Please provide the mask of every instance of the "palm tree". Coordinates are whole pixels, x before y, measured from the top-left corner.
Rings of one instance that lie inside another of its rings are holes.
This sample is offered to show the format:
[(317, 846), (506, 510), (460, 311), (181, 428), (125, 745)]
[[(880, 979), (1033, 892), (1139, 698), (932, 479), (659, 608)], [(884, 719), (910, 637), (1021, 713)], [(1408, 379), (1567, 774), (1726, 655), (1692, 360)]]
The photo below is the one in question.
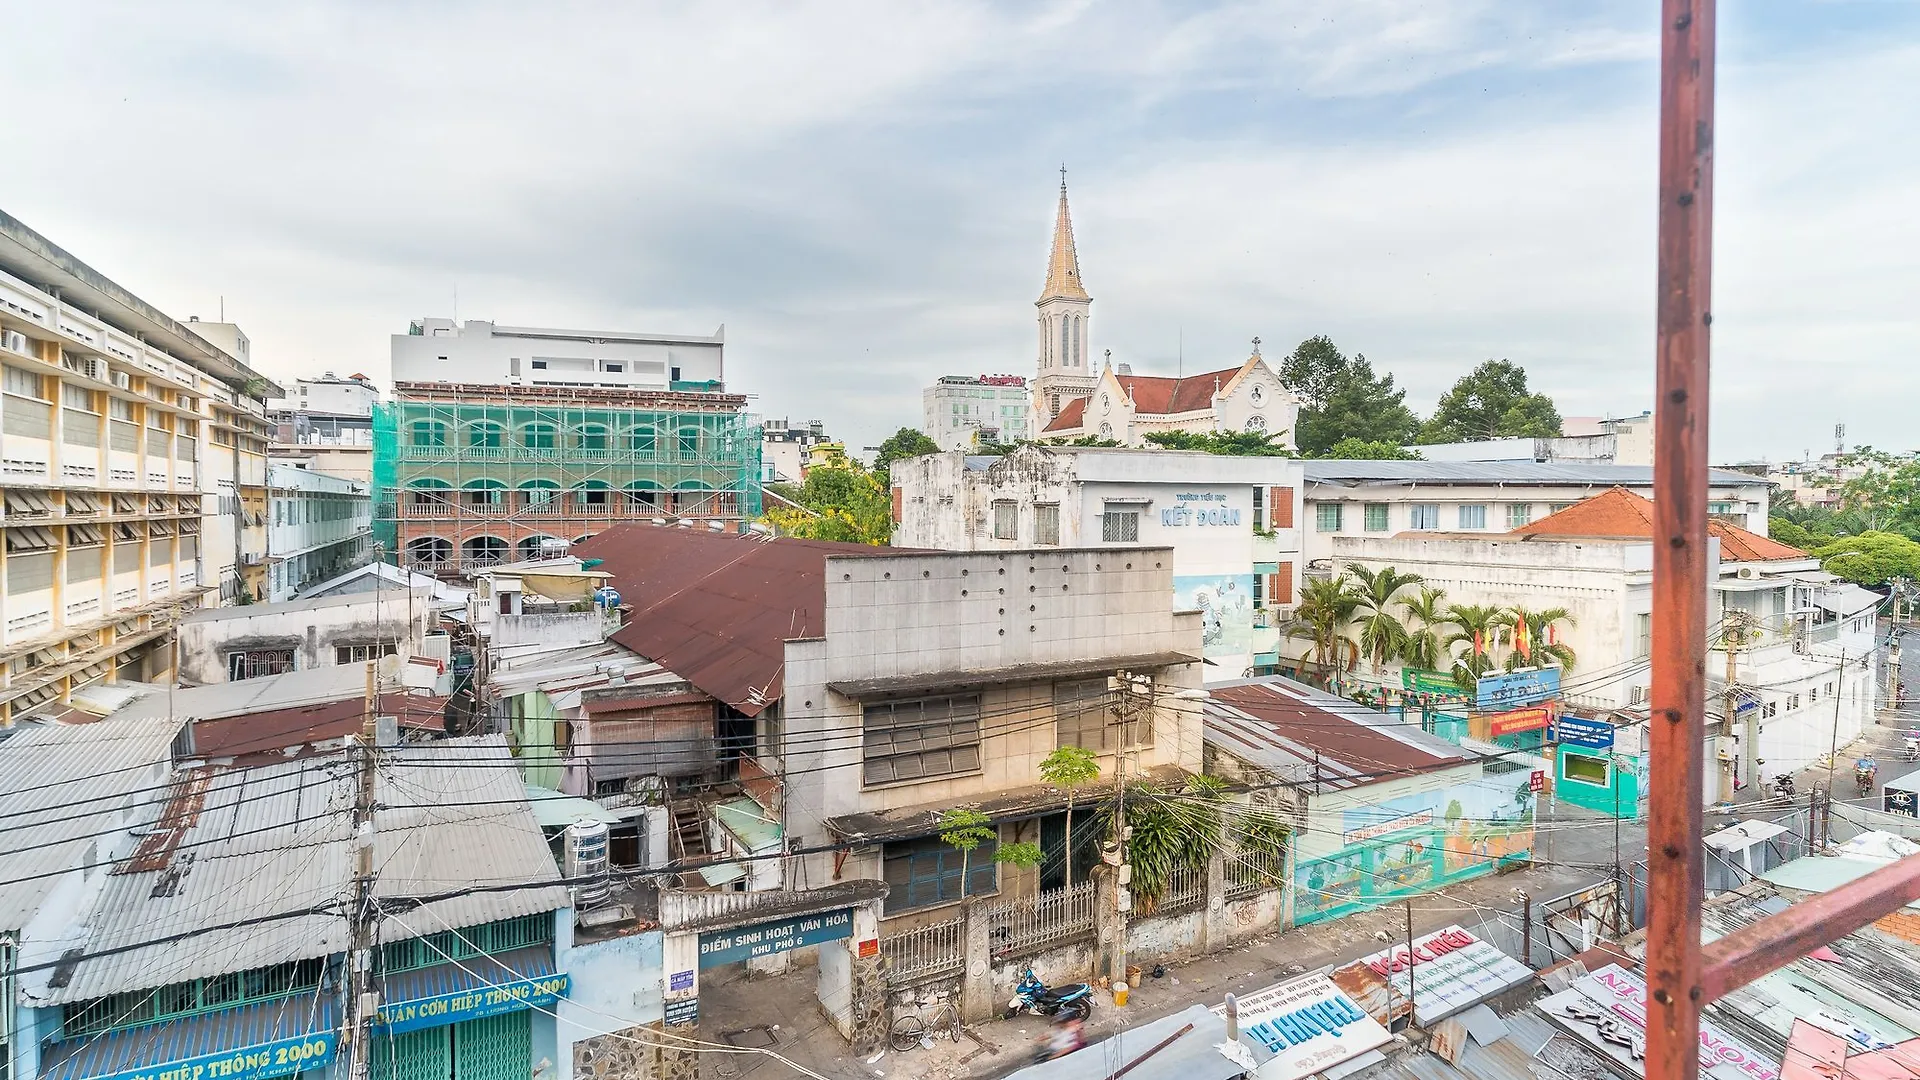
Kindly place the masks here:
[(1374, 571), (1359, 563), (1350, 563), (1348, 569), (1355, 579), (1353, 589), (1357, 601), (1355, 621), (1360, 628), (1358, 644), (1361, 653), (1368, 657), (1376, 674), (1388, 658), (1399, 654), (1407, 636), (1406, 627), (1390, 613), (1400, 590), (1424, 581), (1419, 575), (1398, 573), (1392, 565)]
[[(1402, 660), (1410, 666), (1425, 670), (1439, 670), (1446, 653), (1446, 640), (1442, 636), (1443, 628), (1451, 624), (1442, 605), (1445, 595), (1444, 589), (1421, 585), (1417, 597), (1400, 601), (1406, 615), (1406, 634), (1402, 644)], [(1413, 628), (1417, 620), (1418, 629)]]
[(1531, 612), (1522, 607), (1516, 606), (1508, 611), (1509, 622), (1517, 628), (1524, 623), (1531, 637), (1530, 656), (1522, 658), (1516, 650), (1507, 657), (1505, 665), (1507, 671), (1526, 664), (1542, 666), (1551, 661), (1562, 668), (1563, 674), (1572, 672), (1577, 656), (1570, 647), (1561, 643), (1548, 643), (1549, 628), (1561, 623), (1571, 626), (1575, 625), (1575, 620), (1565, 608), (1557, 607)]
[[(1460, 628), (1447, 638), (1445, 644), (1449, 655), (1453, 655), (1454, 647), (1464, 643), (1467, 647), (1466, 653), (1454, 656), (1453, 670), (1455, 681), (1464, 688), (1471, 689), (1479, 678), (1494, 667), (1492, 638), (1496, 630), (1508, 624), (1510, 616), (1503, 608), (1489, 605), (1455, 605), (1447, 607), (1447, 621)], [(1477, 640), (1480, 648), (1474, 648)]]
[(1358, 659), (1358, 648), (1343, 634), (1359, 604), (1350, 580), (1343, 574), (1333, 578), (1310, 578), (1304, 582), (1294, 616), (1285, 631), (1288, 639), (1307, 639), (1313, 644), (1313, 663), (1329, 681), (1341, 670), (1350, 669)]

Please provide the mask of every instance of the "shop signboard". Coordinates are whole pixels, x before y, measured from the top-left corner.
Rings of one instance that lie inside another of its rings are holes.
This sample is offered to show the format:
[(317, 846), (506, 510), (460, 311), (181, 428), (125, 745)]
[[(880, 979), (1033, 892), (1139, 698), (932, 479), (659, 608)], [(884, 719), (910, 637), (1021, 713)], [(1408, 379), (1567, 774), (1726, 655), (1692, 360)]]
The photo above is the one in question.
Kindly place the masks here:
[(545, 976), (522, 978), (508, 982), (382, 1005), (373, 1022), (387, 1034), (396, 1034), (491, 1016), (524, 1008), (548, 1007), (567, 994), (571, 977), (564, 972)]
[(1494, 737), (1504, 736), (1545, 729), (1551, 721), (1551, 711), (1544, 707), (1531, 707), (1492, 715), (1488, 718), (1490, 735)]
[[(1607, 965), (1574, 982), (1572, 988), (1541, 1000), (1537, 1007), (1552, 1023), (1635, 1072), (1644, 1072), (1647, 989), (1642, 978), (1616, 965)], [(1715, 1080), (1780, 1080), (1780, 1065), (1727, 1033), (1712, 1022), (1703, 1018), (1700, 1025), (1698, 1058), (1701, 1076)]]
[(1563, 715), (1555, 722), (1555, 740), (1561, 744), (1594, 749), (1612, 749), (1614, 742), (1614, 725), (1603, 720), (1567, 715)]
[(677, 1026), (695, 1023), (698, 1019), (699, 1001), (698, 997), (687, 997), (666, 1001), (664, 1005), (664, 1022), (669, 1026)]
[(1415, 1022), (1422, 1028), (1531, 980), (1534, 972), (1516, 960), (1456, 925), (1415, 940), (1411, 950), (1404, 944), (1365, 957), (1360, 961), (1386, 977), (1397, 993), (1411, 997), (1415, 1010)]
[(1402, 668), (1403, 689), (1408, 692), (1462, 697), (1465, 693), (1450, 673), (1412, 668)]
[(828, 912), (793, 917), (700, 935), (699, 965), (702, 969), (775, 954), (818, 943), (849, 938), (852, 933), (852, 908), (846, 908)]
[(1512, 709), (1540, 702), (1559, 695), (1561, 685), (1561, 669), (1557, 667), (1542, 667), (1487, 675), (1479, 678), (1476, 685), (1475, 704), (1480, 709)]
[(1316, 976), (1278, 985), (1238, 998), (1237, 1009), (1243, 1039), (1259, 1043), (1275, 1056), (1257, 1069), (1260, 1080), (1301, 1080), (1390, 1042), (1391, 1033), (1324, 976)]
[(325, 1031), (268, 1042), (220, 1053), (164, 1062), (110, 1074), (98, 1080), (261, 1080), (292, 1075), (305, 1070), (323, 1071), (334, 1059), (337, 1043), (337, 1032)]

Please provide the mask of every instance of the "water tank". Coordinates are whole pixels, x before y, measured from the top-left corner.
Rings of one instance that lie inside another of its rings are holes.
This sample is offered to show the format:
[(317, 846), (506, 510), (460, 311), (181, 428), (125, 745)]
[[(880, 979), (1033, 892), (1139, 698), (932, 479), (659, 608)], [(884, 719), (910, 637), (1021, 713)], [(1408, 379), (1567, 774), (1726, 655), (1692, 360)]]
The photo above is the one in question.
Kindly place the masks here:
[(583, 819), (569, 826), (566, 831), (563, 870), (575, 890), (580, 907), (589, 906), (606, 901), (610, 894), (610, 869), (608, 856), (609, 832), (606, 823)]

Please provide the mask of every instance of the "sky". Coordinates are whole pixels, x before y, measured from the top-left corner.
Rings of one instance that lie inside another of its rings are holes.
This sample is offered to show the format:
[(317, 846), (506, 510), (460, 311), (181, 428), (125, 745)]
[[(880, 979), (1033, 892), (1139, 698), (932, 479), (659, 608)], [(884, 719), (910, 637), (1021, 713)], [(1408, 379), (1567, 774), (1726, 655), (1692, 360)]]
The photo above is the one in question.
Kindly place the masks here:
[[(421, 316), (684, 334), (727, 328), (727, 382), (762, 416), (819, 419), (856, 449), (920, 419), (920, 390), (942, 374), (1033, 373), (1036, 315), (1062, 162), (1066, 164), (1084, 281), (1094, 298), (1090, 345), (1145, 374), (1235, 366), (1259, 336), (1270, 358), (1319, 333), (1395, 374), (1423, 415), (1452, 381), (1489, 357), (1520, 362), (1565, 415), (1635, 414), (1652, 405), (1657, 70), (1657, 3), (1300, 0), (1214, 4), (1152, 2), (541, 4), (408, 0), (110, 3), (76, 0), (10, 12), (0, 83), (11, 135), (0, 161), (0, 207), (169, 314), (238, 321), (266, 374), (387, 373), (388, 337)], [(1920, 2), (1740, 0), (1719, 5), (1712, 437), (1715, 460), (1787, 460), (1832, 449), (1837, 422), (1851, 445), (1920, 449), (1910, 418), (1920, 385)]]

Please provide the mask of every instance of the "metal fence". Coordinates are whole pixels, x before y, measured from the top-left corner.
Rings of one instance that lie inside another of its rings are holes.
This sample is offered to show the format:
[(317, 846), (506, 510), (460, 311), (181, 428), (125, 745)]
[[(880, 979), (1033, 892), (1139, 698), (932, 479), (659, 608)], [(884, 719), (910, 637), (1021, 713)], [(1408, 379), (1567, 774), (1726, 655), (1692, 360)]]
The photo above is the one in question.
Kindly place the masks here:
[(1151, 913), (1169, 915), (1204, 907), (1206, 903), (1206, 872), (1204, 867), (1196, 868), (1177, 868), (1169, 874), (1167, 886), (1153, 906)]
[(982, 908), (981, 913), (988, 922), (990, 948), (997, 957), (1031, 952), (1050, 944), (1093, 932), (1095, 925), (1095, 887), (1091, 881), (1068, 888), (1044, 892), (1036, 898), (1007, 900)]
[(888, 982), (895, 987), (908, 987), (959, 974), (964, 970), (965, 936), (965, 918), (955, 919), (924, 925), (881, 938), (880, 949), (885, 960)]
[(1285, 860), (1282, 854), (1254, 851), (1249, 851), (1228, 856), (1225, 867), (1225, 897), (1228, 902), (1247, 898), (1264, 891), (1283, 888), (1285, 880)]

